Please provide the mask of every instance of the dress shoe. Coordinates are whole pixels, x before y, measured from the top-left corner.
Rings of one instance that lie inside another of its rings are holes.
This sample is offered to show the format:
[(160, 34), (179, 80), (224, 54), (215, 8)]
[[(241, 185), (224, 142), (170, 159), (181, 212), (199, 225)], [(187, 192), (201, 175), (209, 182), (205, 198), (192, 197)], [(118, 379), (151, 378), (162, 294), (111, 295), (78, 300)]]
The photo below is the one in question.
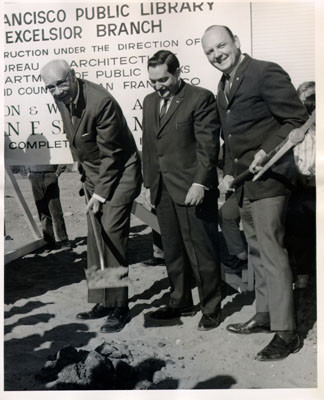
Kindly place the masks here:
[(102, 318), (102, 317), (107, 316), (112, 312), (112, 309), (107, 307), (104, 307), (103, 304), (99, 303), (98, 303), (90, 310), (91, 311), (78, 313), (76, 317), (79, 319), (86, 320)]
[(70, 251), (72, 250), (72, 246), (69, 240), (64, 240), (60, 242), (59, 241), (60, 248), (61, 250), (66, 251)]
[(47, 242), (47, 244), (40, 250), (43, 251), (45, 253), (49, 253), (54, 250), (57, 250), (58, 248), (57, 243), (55, 242)]
[(164, 307), (157, 310), (150, 314), (150, 318), (154, 319), (163, 320), (167, 320), (179, 318), (185, 316), (193, 316), (197, 313), (193, 306), (189, 307), (182, 308)]
[(163, 258), (157, 257), (153, 257), (149, 259), (144, 261), (143, 264), (148, 266), (152, 266), (163, 265), (165, 264), (165, 260)]
[(297, 333), (293, 335), (293, 338), (288, 342), (281, 338), (278, 333), (276, 333), (270, 343), (261, 351), (256, 355), (256, 360), (263, 361), (274, 361), (281, 360), (287, 357), (289, 354), (298, 352), (301, 348), (301, 343), (299, 335)]
[(198, 330), (203, 331), (205, 331), (210, 330), (219, 326), (221, 320), (221, 316), (220, 312), (216, 312), (218, 313), (207, 314), (203, 314), (199, 322), (198, 326)]
[(120, 308), (122, 307), (116, 307), (107, 318), (105, 323), (100, 329), (101, 332), (106, 333), (118, 332), (122, 330), (127, 323), (128, 322), (129, 322), (131, 318), (129, 309), (126, 307)]
[(263, 332), (270, 332), (270, 324), (269, 322), (261, 323), (256, 320), (254, 316), (248, 322), (242, 323), (231, 324), (226, 327), (227, 330), (232, 333), (243, 334), (249, 334)]

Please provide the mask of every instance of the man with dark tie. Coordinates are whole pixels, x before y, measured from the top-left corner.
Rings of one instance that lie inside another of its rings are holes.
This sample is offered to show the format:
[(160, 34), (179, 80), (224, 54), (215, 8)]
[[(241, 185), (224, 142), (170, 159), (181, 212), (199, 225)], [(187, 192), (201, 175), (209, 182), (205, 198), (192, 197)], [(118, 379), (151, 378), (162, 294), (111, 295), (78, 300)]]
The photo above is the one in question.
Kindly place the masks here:
[[(260, 169), (266, 155), (285, 139), (292, 130), (300, 126), (307, 118), (306, 110), (300, 101), (287, 73), (278, 64), (253, 59), (249, 55), (241, 53), (239, 38), (233, 34), (228, 27), (215, 25), (208, 28), (203, 35), (202, 42), (203, 49), (210, 63), (223, 73), (218, 89), (217, 104), (224, 135), (226, 153), (225, 157), (224, 176), (220, 188), (224, 191), (228, 190), (234, 178), (249, 168), (251, 175)], [(274, 331), (275, 335), (269, 344), (256, 355), (257, 361), (280, 360), (299, 350), (301, 346), (295, 324), (292, 285), (292, 274), (284, 244), (284, 222), (294, 169), (292, 153), (288, 153), (257, 181), (247, 180), (236, 192), (245, 235), (247, 239), (249, 252), (248, 256), (255, 273), (256, 313), (250, 320), (244, 323), (230, 324), (227, 328), (231, 333), (244, 334)]]
[(150, 81), (155, 91), (144, 98), (143, 106), (143, 171), (147, 202), (155, 207), (160, 227), (166, 266), (171, 288), (168, 306), (160, 308), (151, 314), (152, 319), (166, 320), (195, 314), (191, 290), (193, 276), (198, 289), (202, 316), (197, 329), (206, 330), (218, 327), (220, 320), (221, 286), (217, 234), (217, 214), (218, 182), (216, 169), (219, 147), (219, 127), (215, 99), (212, 93), (205, 89), (187, 84), (180, 77), (180, 66), (177, 57), (169, 51), (161, 50), (148, 60), (148, 72)]
[[(130, 314), (128, 306), (128, 288), (123, 280), (128, 274), (127, 248), (130, 224), (131, 207), (134, 200), (140, 192), (142, 180), (139, 154), (133, 137), (127, 125), (125, 118), (119, 105), (112, 95), (100, 86), (89, 81), (76, 78), (74, 71), (65, 60), (53, 60), (45, 65), (41, 70), (41, 75), (46, 87), (53, 96), (61, 115), (74, 160), (78, 161), (82, 169), (84, 176), (85, 189), (90, 198), (86, 208), (87, 212), (91, 209), (95, 215), (95, 223), (101, 236), (105, 267), (110, 269), (112, 280), (106, 289), (88, 289), (88, 302), (96, 304), (90, 311), (78, 313), (77, 318), (83, 320), (108, 317), (100, 330), (105, 333), (120, 331), (130, 319)], [(88, 241), (87, 246), (88, 268), (100, 265), (98, 251), (92, 226), (88, 214)]]

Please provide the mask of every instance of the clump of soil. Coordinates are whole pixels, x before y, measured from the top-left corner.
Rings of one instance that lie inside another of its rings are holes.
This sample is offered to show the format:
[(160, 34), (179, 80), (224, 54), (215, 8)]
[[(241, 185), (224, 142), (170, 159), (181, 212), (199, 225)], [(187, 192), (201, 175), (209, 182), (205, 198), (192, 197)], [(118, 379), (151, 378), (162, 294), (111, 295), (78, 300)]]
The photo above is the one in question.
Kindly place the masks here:
[(35, 377), (40, 382), (45, 383), (48, 389), (59, 390), (121, 390), (142, 389), (142, 390), (158, 388), (160, 383), (168, 378), (163, 370), (165, 363), (163, 360), (148, 358), (134, 366), (134, 360), (133, 351), (129, 349), (127, 344), (123, 343), (116, 343), (113, 341), (109, 343), (104, 342), (94, 350), (90, 351), (83, 350), (79, 350), (69, 345), (64, 347), (54, 355), (49, 356), (49, 359)]

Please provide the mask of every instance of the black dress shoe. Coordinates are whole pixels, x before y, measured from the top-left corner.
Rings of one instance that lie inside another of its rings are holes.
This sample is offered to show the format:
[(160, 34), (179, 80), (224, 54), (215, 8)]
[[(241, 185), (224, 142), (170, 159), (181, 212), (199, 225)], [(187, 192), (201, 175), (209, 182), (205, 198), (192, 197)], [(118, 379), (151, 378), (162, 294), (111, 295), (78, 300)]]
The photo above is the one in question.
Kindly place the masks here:
[(263, 323), (258, 322), (253, 316), (248, 322), (242, 323), (231, 324), (226, 327), (227, 330), (232, 333), (243, 334), (249, 334), (263, 332), (270, 332), (270, 324), (269, 322)]
[(299, 335), (296, 333), (293, 337), (291, 341), (287, 342), (283, 339), (276, 333), (270, 343), (261, 351), (256, 355), (256, 360), (263, 361), (274, 361), (281, 360), (287, 357), (289, 354), (298, 352), (301, 348), (301, 343)]
[(58, 243), (60, 247), (61, 250), (66, 251), (70, 251), (72, 250), (72, 246), (69, 240), (64, 240)]
[(129, 309), (127, 307), (119, 308), (121, 307), (116, 307), (107, 318), (105, 323), (100, 329), (101, 332), (106, 333), (118, 332), (122, 330), (127, 323), (128, 322), (129, 322), (131, 318)]
[(53, 250), (57, 250), (58, 248), (57, 243), (55, 242), (47, 242), (45, 246), (41, 248), (41, 252), (42, 251), (45, 253), (49, 253)]
[(153, 257), (149, 259), (144, 261), (143, 264), (148, 266), (152, 266), (163, 265), (165, 264), (165, 260), (164, 259), (159, 257), (154, 257), (153, 255)]
[(208, 314), (203, 314), (199, 322), (198, 326), (198, 330), (203, 331), (211, 330), (211, 329), (215, 328), (220, 325), (221, 319), (221, 315), (219, 311), (218, 313)]
[(168, 320), (182, 317), (183, 316), (193, 316), (197, 313), (195, 309), (192, 305), (191, 307), (180, 308), (166, 307), (161, 308), (155, 311), (150, 314), (150, 318), (154, 319), (163, 320)]
[(101, 303), (97, 303), (90, 311), (86, 312), (84, 312), (78, 313), (76, 317), (79, 319), (85, 320), (96, 319), (101, 318), (108, 315), (112, 312), (112, 309), (110, 308), (104, 307)]

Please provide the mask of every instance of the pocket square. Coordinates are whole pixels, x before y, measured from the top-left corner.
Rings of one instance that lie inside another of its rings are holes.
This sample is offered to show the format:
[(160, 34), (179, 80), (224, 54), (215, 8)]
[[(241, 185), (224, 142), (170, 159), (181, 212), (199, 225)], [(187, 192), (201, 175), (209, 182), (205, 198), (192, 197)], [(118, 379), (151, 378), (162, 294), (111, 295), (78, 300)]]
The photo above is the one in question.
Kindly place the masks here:
[(80, 136), (84, 137), (85, 136), (91, 135), (91, 132), (86, 132), (88, 133), (84, 133)]

